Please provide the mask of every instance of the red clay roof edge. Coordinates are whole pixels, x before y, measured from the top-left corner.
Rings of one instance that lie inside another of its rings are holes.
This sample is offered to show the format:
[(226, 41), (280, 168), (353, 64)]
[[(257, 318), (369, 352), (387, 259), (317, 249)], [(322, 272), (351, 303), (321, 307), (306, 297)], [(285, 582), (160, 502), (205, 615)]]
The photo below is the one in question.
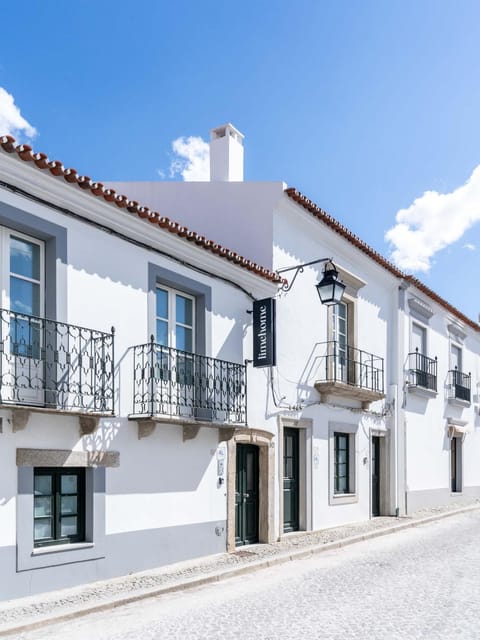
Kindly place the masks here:
[(447, 310), (476, 331), (480, 333), (480, 325), (468, 317), (414, 276), (407, 274), (402, 271), (387, 259), (368, 245), (356, 235), (300, 192), (295, 187), (285, 188), (285, 193), (294, 201), (308, 211), (315, 217), (325, 224), (371, 258), (377, 263), (398, 278), (403, 279), (413, 285), (431, 299)]
[(107, 188), (101, 183), (92, 181), (88, 176), (79, 176), (77, 171), (73, 168), (65, 168), (60, 161), (50, 161), (44, 153), (35, 153), (29, 145), (23, 144), (16, 145), (16, 140), (11, 135), (0, 136), (0, 147), (4, 152), (17, 155), (20, 160), (33, 163), (35, 167), (56, 177), (63, 178), (67, 183), (74, 185), (96, 197), (101, 197), (108, 203), (137, 216), (159, 227), (199, 246), (206, 250), (227, 260), (265, 279), (277, 284), (285, 282), (283, 278), (276, 273), (256, 263), (221, 245), (214, 242), (180, 224), (160, 215), (159, 213), (139, 204), (124, 195), (118, 194), (115, 190)]

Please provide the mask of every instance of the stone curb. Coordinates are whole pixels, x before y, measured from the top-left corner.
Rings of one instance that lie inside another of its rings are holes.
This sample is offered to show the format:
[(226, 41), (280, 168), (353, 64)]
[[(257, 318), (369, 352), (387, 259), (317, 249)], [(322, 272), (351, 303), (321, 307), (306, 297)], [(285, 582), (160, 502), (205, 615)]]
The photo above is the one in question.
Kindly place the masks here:
[(178, 583), (163, 587), (153, 587), (149, 589), (144, 589), (127, 596), (120, 595), (115, 598), (97, 605), (88, 605), (62, 613), (45, 616), (33, 621), (18, 625), (0, 628), (0, 637), (5, 637), (15, 633), (31, 631), (50, 625), (64, 622), (91, 614), (103, 612), (146, 599), (199, 587), (286, 563), (290, 561), (305, 559), (323, 552), (337, 549), (364, 541), (387, 535), (464, 513), (480, 509), (480, 505), (473, 505), (446, 512), (433, 515), (386, 527), (369, 532), (326, 543), (313, 545), (307, 548), (279, 554), (274, 557), (251, 562), (239, 567), (230, 568), (196, 578), (185, 579)]

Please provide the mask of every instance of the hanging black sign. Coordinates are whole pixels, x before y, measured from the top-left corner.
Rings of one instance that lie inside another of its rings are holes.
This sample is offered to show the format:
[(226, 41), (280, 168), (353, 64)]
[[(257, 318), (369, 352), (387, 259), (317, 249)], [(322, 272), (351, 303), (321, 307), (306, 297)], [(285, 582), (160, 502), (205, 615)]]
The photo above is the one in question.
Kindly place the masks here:
[(272, 366), (276, 365), (275, 325), (275, 299), (269, 298), (261, 300), (253, 301), (253, 367), (259, 367)]

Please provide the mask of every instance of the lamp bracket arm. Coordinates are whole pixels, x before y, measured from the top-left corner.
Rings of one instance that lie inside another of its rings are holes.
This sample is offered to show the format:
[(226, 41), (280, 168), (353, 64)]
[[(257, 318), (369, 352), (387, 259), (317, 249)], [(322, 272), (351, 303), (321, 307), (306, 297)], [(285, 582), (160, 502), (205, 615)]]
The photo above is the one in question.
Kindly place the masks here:
[(286, 281), (284, 283), (280, 289), (284, 292), (289, 292), (292, 287), (298, 275), (298, 274), (303, 272), (303, 266), (299, 266), (296, 270), (294, 275), (290, 282)]
[(303, 273), (305, 267), (306, 267), (321, 263), (332, 262), (332, 258), (328, 257), (326, 258), (322, 258), (298, 265), (277, 269), (275, 273), (279, 274), (294, 270), (295, 273), (290, 283), (286, 282), (281, 286), (281, 291), (286, 292), (290, 291), (299, 273)]

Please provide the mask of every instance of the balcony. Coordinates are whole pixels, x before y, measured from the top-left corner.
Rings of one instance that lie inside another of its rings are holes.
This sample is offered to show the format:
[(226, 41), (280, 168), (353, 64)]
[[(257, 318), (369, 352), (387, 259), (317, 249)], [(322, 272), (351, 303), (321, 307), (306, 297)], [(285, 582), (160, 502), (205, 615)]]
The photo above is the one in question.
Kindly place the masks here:
[(420, 392), (426, 392), (426, 395), (435, 395), (437, 392), (437, 358), (433, 359), (421, 354), (418, 349), (414, 352), (408, 354), (408, 384), (410, 390), (417, 390)]
[[(114, 406), (113, 332), (107, 333), (37, 317), (0, 309), (0, 406), (14, 409), (18, 407), (36, 411), (61, 412), (83, 416), (112, 415)], [(27, 418), (30, 412), (24, 412)]]
[(319, 345), (323, 353), (320, 357), (320, 364), (319, 377), (315, 383), (315, 388), (320, 392), (322, 399), (326, 395), (335, 395), (360, 400), (364, 409), (368, 408), (371, 402), (384, 398), (384, 362), (383, 358), (350, 346), (334, 341), (328, 341)]
[(153, 341), (149, 343), (133, 347), (134, 367), (133, 412), (129, 419), (141, 420), (168, 421), (195, 424), (213, 424), (217, 426), (246, 425), (246, 366), (162, 346)]
[(466, 374), (456, 369), (448, 371), (447, 392), (447, 397), (450, 404), (469, 405), (471, 401), (471, 374)]

